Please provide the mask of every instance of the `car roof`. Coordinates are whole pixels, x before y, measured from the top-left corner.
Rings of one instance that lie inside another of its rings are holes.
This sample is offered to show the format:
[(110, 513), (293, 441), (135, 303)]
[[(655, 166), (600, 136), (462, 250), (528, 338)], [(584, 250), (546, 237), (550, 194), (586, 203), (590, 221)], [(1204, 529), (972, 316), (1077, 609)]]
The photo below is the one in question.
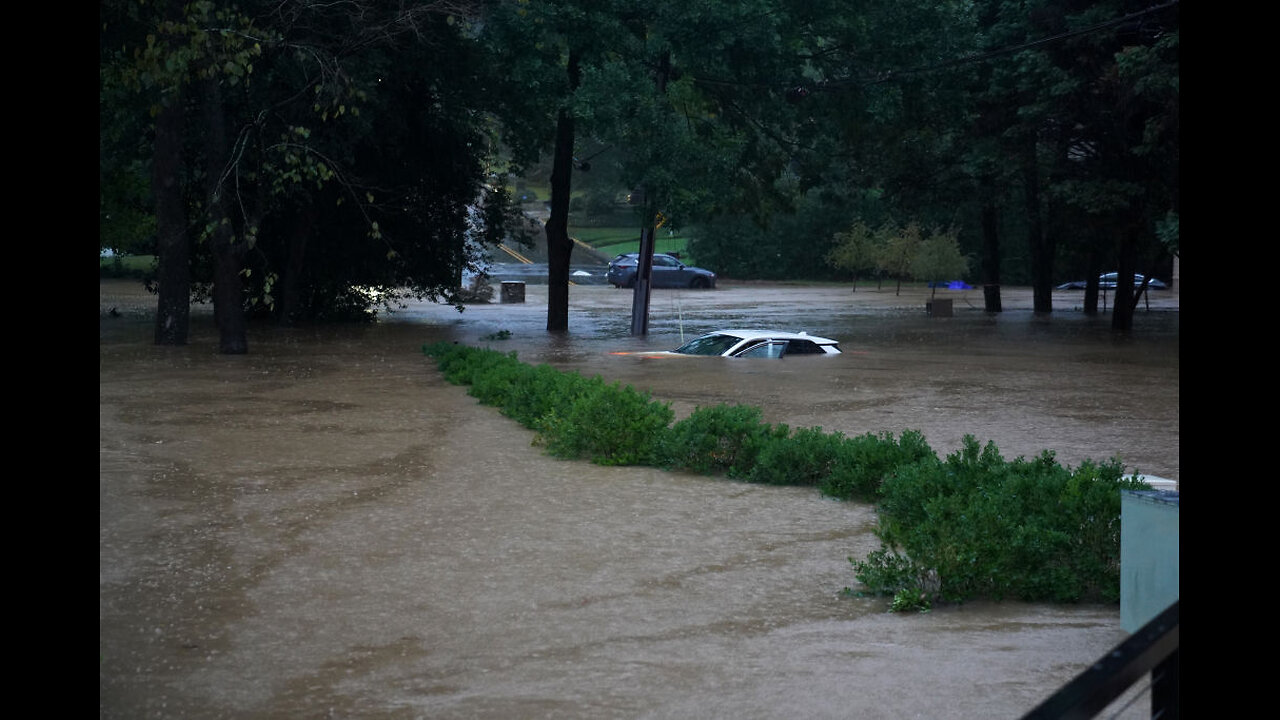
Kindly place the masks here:
[[(615, 258), (615, 260), (621, 258), (638, 258), (639, 254), (638, 252), (631, 252), (629, 253), (624, 253), (618, 254)], [(662, 253), (654, 252), (654, 257), (658, 256), (677, 257), (668, 253)]]
[(736, 328), (718, 330), (705, 335), (728, 335), (746, 339), (770, 339), (789, 340), (798, 339), (809, 340), (819, 344), (835, 344), (839, 342), (833, 339), (809, 334), (805, 332), (796, 332), (766, 329), (747, 329)]

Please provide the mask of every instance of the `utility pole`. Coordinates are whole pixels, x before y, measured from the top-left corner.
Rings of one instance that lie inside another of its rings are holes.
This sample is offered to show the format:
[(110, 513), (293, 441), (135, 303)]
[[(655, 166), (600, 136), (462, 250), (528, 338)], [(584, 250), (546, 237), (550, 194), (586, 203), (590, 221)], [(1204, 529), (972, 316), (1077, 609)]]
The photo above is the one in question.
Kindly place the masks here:
[(631, 330), (633, 336), (647, 336), (652, 270), (652, 263), (654, 251), (654, 214), (651, 205), (646, 198), (645, 223), (641, 233), (639, 256), (637, 262), (637, 271), (634, 287)]
[[(656, 194), (651, 186), (644, 188), (644, 221), (641, 233), (639, 253), (633, 299), (631, 330), (632, 336), (646, 336), (648, 331), (648, 316), (650, 303), (653, 255), (655, 248), (655, 226), (657, 211)], [(659, 95), (664, 95), (666, 85), (670, 72), (670, 52), (662, 55), (657, 77), (657, 88)]]

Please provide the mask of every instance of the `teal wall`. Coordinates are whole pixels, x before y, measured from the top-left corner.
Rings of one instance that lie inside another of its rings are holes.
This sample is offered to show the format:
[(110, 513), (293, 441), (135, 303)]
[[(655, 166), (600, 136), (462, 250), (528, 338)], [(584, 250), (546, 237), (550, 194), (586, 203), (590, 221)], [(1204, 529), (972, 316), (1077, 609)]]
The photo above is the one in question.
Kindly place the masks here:
[(1135, 632), (1179, 598), (1179, 504), (1177, 492), (1157, 491), (1123, 491), (1122, 496), (1121, 523), (1121, 626), (1129, 633)]

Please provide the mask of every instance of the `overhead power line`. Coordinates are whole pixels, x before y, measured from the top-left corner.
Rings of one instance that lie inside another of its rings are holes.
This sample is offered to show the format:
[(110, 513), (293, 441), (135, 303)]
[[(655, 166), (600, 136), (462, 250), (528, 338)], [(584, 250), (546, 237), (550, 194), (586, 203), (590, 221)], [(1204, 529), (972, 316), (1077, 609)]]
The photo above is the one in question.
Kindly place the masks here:
[(926, 73), (975, 63), (1072, 38), (1094, 33), (1138, 20), (1149, 15), (1166, 10), (1178, 5), (1179, 0), (1172, 1), (1087, 27), (1015, 45), (973, 54), (936, 64), (896, 71), (888, 71), (880, 78), (869, 80), (852, 80), (834, 81), (826, 86), (845, 84), (857, 84), (868, 85), (888, 82), (903, 76)]
[(822, 82), (810, 87), (784, 82), (774, 84), (750, 83), (722, 79), (694, 76), (696, 82), (708, 85), (750, 87), (779, 87), (787, 89), (788, 99), (794, 100), (801, 99), (814, 91), (831, 91), (850, 86), (866, 86), (890, 82), (909, 76), (944, 70), (984, 61), (1076, 37), (1098, 32), (1141, 19), (1147, 16), (1168, 10), (1178, 5), (1180, 0), (1170, 1), (1113, 19), (1082, 28), (1018, 44), (971, 54), (941, 62), (907, 69), (883, 71), (874, 77), (840, 79)]

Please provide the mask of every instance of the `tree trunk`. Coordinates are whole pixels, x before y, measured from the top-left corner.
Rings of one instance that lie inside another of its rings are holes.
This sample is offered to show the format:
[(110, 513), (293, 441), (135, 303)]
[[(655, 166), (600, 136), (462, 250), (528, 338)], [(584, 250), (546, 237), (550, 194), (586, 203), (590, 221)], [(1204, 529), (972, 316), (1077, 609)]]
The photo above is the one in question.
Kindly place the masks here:
[(1024, 185), (1024, 208), (1027, 224), (1027, 234), (1033, 294), (1033, 313), (1052, 313), (1052, 270), (1053, 254), (1051, 244), (1044, 232), (1039, 191), (1039, 172), (1037, 160), (1037, 141), (1033, 135), (1026, 139), (1023, 149), (1022, 170)]
[(994, 179), (988, 175), (980, 179), (984, 198), (981, 213), (981, 219), (983, 238), (983, 249), (981, 272), (985, 311), (991, 313), (1003, 312), (1000, 291), (1000, 265), (998, 219), (998, 213), (994, 197)]
[[(154, 342), (159, 345), (184, 345), (188, 342), (190, 309), (190, 244), (186, 229), (185, 199), (180, 181), (183, 158), (184, 132), (184, 111), (182, 86), (180, 82), (169, 99), (161, 105), (155, 120), (155, 137), (153, 151), (152, 185), (155, 202), (158, 249), (158, 296)], [(165, 5), (165, 13), (168, 20), (180, 19), (183, 3), (170, 0)]]
[(301, 296), (302, 278), (305, 266), (306, 249), (315, 224), (315, 209), (308, 203), (301, 211), (288, 245), (288, 254), (281, 283), (279, 324), (290, 327), (296, 323), (301, 312)]
[(183, 190), (179, 179), (181, 175), (184, 113), (179, 89), (177, 96), (162, 106), (156, 117), (153, 163), (153, 190), (156, 207), (156, 224), (158, 244), (158, 296), (155, 329), (155, 344), (185, 346), (189, 333), (190, 299), (190, 247), (186, 226)]
[(219, 333), (219, 352), (225, 354), (244, 354), (248, 352), (247, 339), (247, 324), (243, 304), (243, 288), (240, 272), (245, 242), (236, 240), (234, 228), (226, 209), (226, 189), (221, 184), (225, 160), (229, 157), (224, 110), (220, 99), (219, 79), (216, 75), (204, 81), (204, 115), (206, 123), (206, 136), (204, 140), (207, 163), (207, 189), (209, 222), (212, 229), (209, 240), (214, 260), (213, 300), (215, 320)]
[[(645, 207), (633, 293), (631, 331), (632, 336), (647, 336), (650, 305), (653, 258), (656, 245), (656, 219), (659, 208), (656, 188), (650, 184), (643, 188)], [(663, 53), (657, 73), (656, 88), (658, 95), (664, 95), (671, 68), (670, 61), (670, 51)]]
[(1099, 277), (1102, 272), (1102, 258), (1095, 241), (1091, 241), (1086, 260), (1086, 285), (1083, 310), (1086, 315), (1093, 316), (1098, 314), (1099, 284)]
[[(564, 106), (558, 114), (551, 178), (551, 200), (550, 215), (545, 227), (548, 256), (548, 305), (546, 330), (553, 332), (564, 332), (568, 329), (569, 281), (573, 244), (568, 234), (567, 225), (573, 164), (573, 147), (575, 140), (575, 125), (570, 109)], [(571, 92), (578, 87), (580, 79), (578, 52), (572, 49), (568, 56), (567, 70)]]
[(1132, 329), (1135, 305), (1134, 284), (1140, 228), (1136, 223), (1130, 223), (1125, 231), (1120, 243), (1115, 293), (1114, 307), (1112, 313), (1112, 330), (1127, 331)]

